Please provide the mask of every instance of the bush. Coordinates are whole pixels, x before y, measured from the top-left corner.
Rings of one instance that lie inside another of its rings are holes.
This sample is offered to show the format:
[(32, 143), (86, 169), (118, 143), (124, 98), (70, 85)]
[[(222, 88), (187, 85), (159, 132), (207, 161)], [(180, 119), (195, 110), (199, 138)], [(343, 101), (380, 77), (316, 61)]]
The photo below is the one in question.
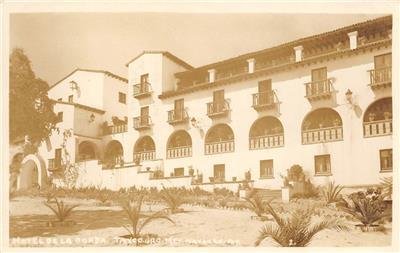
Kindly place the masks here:
[(46, 203), (45, 204), (47, 207), (51, 209), (56, 216), (58, 220), (58, 221), (62, 222), (66, 220), (71, 214), (73, 209), (79, 206), (77, 205), (67, 205), (62, 201), (59, 202), (57, 198), (55, 198), (55, 200), (56, 206), (54, 207)]
[(340, 193), (343, 188), (343, 187), (339, 185), (335, 185), (334, 181), (328, 184), (328, 185), (324, 191), (324, 198), (327, 204), (338, 202), (340, 199)]

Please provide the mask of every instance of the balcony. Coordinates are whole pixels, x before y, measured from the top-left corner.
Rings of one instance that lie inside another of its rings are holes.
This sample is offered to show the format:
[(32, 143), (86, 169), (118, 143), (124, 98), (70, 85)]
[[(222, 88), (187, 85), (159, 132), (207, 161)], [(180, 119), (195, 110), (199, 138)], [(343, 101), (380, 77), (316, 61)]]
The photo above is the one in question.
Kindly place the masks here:
[(327, 78), (329, 79), (318, 81), (310, 82), (305, 84), (306, 86), (306, 96), (305, 96), (310, 102), (318, 100), (330, 99), (332, 95), (333, 89), (332, 85), (333, 79), (331, 78)]
[(121, 133), (127, 132), (127, 124), (121, 124), (117, 125), (107, 126), (104, 128), (104, 135), (116, 134)]
[(393, 128), (392, 127), (392, 119), (387, 119), (383, 120), (369, 122), (365, 122), (363, 123), (364, 127), (364, 137), (374, 137), (378, 136), (391, 135), (392, 133)]
[(282, 147), (284, 144), (284, 138), (283, 134), (279, 134), (275, 135), (269, 135), (253, 137), (250, 138), (250, 142), (249, 145), (251, 150), (258, 149), (274, 148), (278, 147)]
[(338, 141), (343, 140), (343, 133), (342, 126), (333, 126), (335, 127), (318, 128), (320, 129), (303, 130), (302, 133), (302, 144), (310, 144), (327, 142)]
[(192, 147), (190, 146), (181, 146), (183, 147), (179, 147), (169, 148), (167, 150), (167, 158), (169, 159), (187, 157), (191, 157), (192, 155)]
[(134, 121), (134, 129), (137, 130), (142, 130), (151, 128), (152, 123), (151, 121), (151, 117), (149, 116), (138, 116), (133, 119)]
[(278, 101), (275, 91), (269, 91), (271, 92), (266, 92), (256, 93), (252, 95), (253, 97), (253, 108), (257, 111), (262, 111), (272, 109), (277, 105)]
[(138, 99), (141, 98), (146, 97), (151, 95), (152, 91), (150, 83), (144, 82), (146, 83), (141, 83), (133, 85), (133, 97)]
[(206, 143), (205, 146), (205, 153), (206, 155), (222, 153), (234, 152), (234, 140), (231, 140), (227, 141), (223, 141), (211, 143)]
[(370, 74), (370, 82), (369, 86), (374, 90), (391, 86), (392, 80), (392, 71), (391, 66), (389, 67), (383, 68), (370, 70), (368, 71)]
[(218, 102), (213, 102), (207, 103), (207, 114), (210, 118), (214, 118), (226, 116), (228, 113), (230, 109), (229, 105), (229, 101), (225, 99), (224, 101)]
[(175, 110), (172, 110), (168, 111), (168, 120), (167, 122), (172, 125), (183, 124), (188, 122), (188, 118), (189, 118), (187, 113), (186, 110), (180, 110), (182, 111)]
[(135, 152), (134, 155), (134, 161), (141, 161), (154, 160), (156, 156), (155, 150), (149, 150), (151, 151), (147, 151)]

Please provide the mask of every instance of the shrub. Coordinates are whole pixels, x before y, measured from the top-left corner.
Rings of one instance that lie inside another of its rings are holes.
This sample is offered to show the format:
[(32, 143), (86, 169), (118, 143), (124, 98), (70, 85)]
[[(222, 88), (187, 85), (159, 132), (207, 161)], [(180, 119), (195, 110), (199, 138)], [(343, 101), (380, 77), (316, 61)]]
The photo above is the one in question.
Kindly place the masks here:
[(287, 176), (289, 181), (293, 181), (297, 182), (299, 181), (303, 181), (305, 177), (303, 170), (301, 166), (296, 164), (296, 165), (291, 166), (291, 167), (288, 171)]
[(324, 198), (327, 204), (338, 202), (340, 199), (340, 195), (339, 195), (343, 188), (343, 186), (337, 185), (336, 186), (334, 182), (330, 182), (326, 188), (323, 192)]
[[(157, 219), (164, 219), (174, 223), (163, 211), (159, 211), (149, 215), (142, 214), (141, 210), (144, 198), (144, 195), (140, 195), (137, 200), (132, 199), (126, 202), (122, 205), (123, 209), (128, 216), (130, 223), (131, 229), (127, 226), (123, 226), (129, 233), (130, 237), (133, 239), (138, 239), (141, 235), (142, 229), (151, 222)], [(137, 244), (138, 240), (136, 240)]]
[(62, 201), (59, 202), (57, 198), (55, 198), (56, 207), (54, 207), (46, 203), (43, 203), (52, 210), (56, 216), (58, 220), (58, 221), (62, 222), (68, 218), (71, 214), (73, 209), (79, 206), (77, 205), (67, 205)]
[(335, 219), (330, 219), (324, 218), (320, 221), (313, 224), (311, 222), (312, 214), (313, 210), (309, 208), (307, 209), (296, 209), (287, 219), (277, 214), (269, 204), (266, 204), (266, 209), (273, 217), (275, 224), (266, 224), (261, 230), (258, 238), (255, 243), (255, 246), (259, 246), (261, 242), (267, 238), (270, 238), (279, 245), (285, 247), (304, 247), (308, 245), (316, 234), (321, 231), (327, 229), (336, 229), (338, 230), (347, 229), (347, 227), (341, 224)]
[(164, 187), (163, 186), (163, 190), (160, 192), (160, 196), (163, 201), (167, 204), (168, 208), (169, 209), (170, 209), (172, 213), (176, 213), (180, 211), (179, 208), (184, 202), (182, 197), (177, 190), (178, 189), (168, 189)]
[[(244, 198), (250, 205), (250, 209), (259, 217), (262, 217), (265, 212), (265, 205), (266, 201), (263, 201), (262, 197), (259, 195), (253, 190), (250, 194), (249, 196)], [(269, 200), (268, 203), (272, 201), (270, 200)]]
[(383, 193), (382, 192), (382, 197), (385, 198), (391, 199), (393, 190), (393, 178), (391, 177), (386, 177), (381, 180), (381, 184), (380, 185), (382, 189)]

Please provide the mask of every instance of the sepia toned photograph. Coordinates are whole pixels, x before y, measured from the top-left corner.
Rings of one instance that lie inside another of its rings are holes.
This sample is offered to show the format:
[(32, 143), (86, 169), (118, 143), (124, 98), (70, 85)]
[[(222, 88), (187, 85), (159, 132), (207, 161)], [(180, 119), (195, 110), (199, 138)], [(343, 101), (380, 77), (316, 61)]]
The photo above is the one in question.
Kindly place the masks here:
[(256, 12), (222, 11), (209, 12), (204, 9), (180, 10), (178, 3), (173, 12), (162, 9), (127, 9), (122, 12), (77, 10), (9, 11), (4, 14), (5, 53), (2, 57), (4, 80), (3, 90), (3, 155), (5, 214), (8, 247), (20, 249), (74, 247), (96, 248), (171, 247), (272, 247), (343, 247), (347, 248), (368, 247), (391, 249), (398, 246), (398, 232), (395, 208), (398, 204), (397, 169), (395, 136), (398, 113), (393, 102), (398, 100), (392, 72), (398, 62), (398, 53), (392, 44), (393, 36), (398, 41), (398, 14), (394, 11), (373, 11), (321, 13), (269, 12), (267, 7)]

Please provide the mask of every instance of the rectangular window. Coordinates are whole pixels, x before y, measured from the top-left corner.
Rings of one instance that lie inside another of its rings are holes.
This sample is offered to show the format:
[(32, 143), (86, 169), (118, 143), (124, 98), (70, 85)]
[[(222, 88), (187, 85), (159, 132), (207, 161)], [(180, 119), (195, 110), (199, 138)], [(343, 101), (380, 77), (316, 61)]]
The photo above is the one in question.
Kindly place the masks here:
[(141, 113), (140, 115), (141, 119), (140, 121), (141, 125), (148, 125), (149, 123), (149, 107), (147, 106), (145, 107), (141, 107)]
[(57, 115), (57, 122), (62, 122), (63, 120), (63, 112), (58, 112)]
[(392, 63), (392, 55), (391, 53), (387, 53), (389, 54), (379, 55), (374, 57), (374, 63), (375, 69), (380, 69), (388, 67), (391, 67)]
[(214, 175), (215, 181), (217, 181), (221, 182), (225, 181), (225, 165), (223, 164), (216, 164), (218, 165), (214, 165)]
[(383, 149), (385, 150), (380, 150), (380, 166), (381, 172), (391, 172), (393, 168), (392, 169), (393, 165), (392, 154), (392, 149)]
[(62, 101), (62, 98), (58, 98), (58, 101)]
[(121, 92), (119, 92), (119, 96), (118, 101), (121, 103), (126, 104), (126, 94)]
[(318, 175), (330, 175), (331, 173), (331, 166), (330, 155), (317, 155), (319, 156), (315, 156), (315, 174)]
[(55, 168), (60, 168), (62, 164), (62, 149), (58, 148), (60, 149), (55, 149), (55, 155), (54, 164)]
[(68, 97), (68, 101), (69, 103), (73, 103), (73, 95), (69, 95)]
[(269, 160), (261, 160), (260, 163), (260, 178), (272, 178), (274, 177), (273, 164), (273, 160), (271, 159)]
[(184, 176), (184, 168), (174, 168), (174, 176), (176, 177), (180, 177)]
[(312, 78), (312, 82), (322, 81), (327, 79), (327, 69), (326, 67), (322, 67), (324, 68), (313, 69), (311, 73)]
[(183, 119), (184, 101), (184, 99), (179, 99), (174, 101), (174, 115), (176, 120), (178, 120)]
[(268, 104), (273, 101), (271, 101), (271, 96), (272, 90), (271, 79), (267, 79), (269, 80), (264, 80), (259, 82), (258, 84), (259, 100), (260, 101), (258, 101), (260, 105)]
[(140, 79), (140, 83), (143, 84), (148, 83), (148, 79), (149, 75), (147, 74), (143, 74), (145, 75), (141, 75)]

